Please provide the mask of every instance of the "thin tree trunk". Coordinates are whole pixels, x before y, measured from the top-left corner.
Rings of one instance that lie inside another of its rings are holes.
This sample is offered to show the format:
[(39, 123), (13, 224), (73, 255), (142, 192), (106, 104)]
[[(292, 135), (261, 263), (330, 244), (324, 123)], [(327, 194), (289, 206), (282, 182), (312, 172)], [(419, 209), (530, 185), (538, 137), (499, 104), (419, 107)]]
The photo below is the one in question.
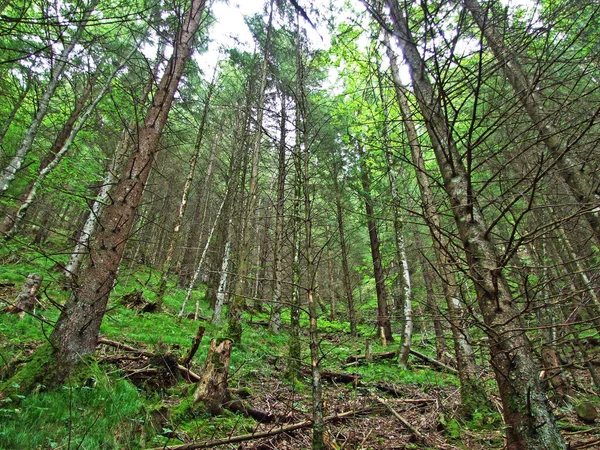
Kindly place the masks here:
[(282, 92), (281, 96), (280, 125), (280, 132), (278, 148), (277, 196), (275, 204), (275, 238), (273, 252), (273, 301), (269, 323), (269, 327), (272, 332), (278, 333), (281, 323), (282, 295), (283, 267), (282, 261), (283, 251), (283, 239), (285, 199), (286, 172), (286, 141), (287, 131), (286, 127), (287, 117), (287, 106), (286, 97)]
[(393, 342), (392, 332), (388, 306), (388, 293), (384, 274), (381, 254), (380, 249), (380, 243), (375, 218), (373, 201), (371, 191), (371, 184), (369, 170), (366, 163), (363, 148), (359, 147), (361, 166), (360, 176), (362, 187), (362, 195), (365, 206), (367, 225), (369, 235), (374, 277), (377, 295), (378, 313), (377, 325), (378, 327), (378, 333), (382, 338), (384, 345), (388, 342)]
[(240, 343), (242, 338), (242, 330), (241, 317), (245, 304), (245, 298), (250, 291), (249, 284), (249, 277), (251, 262), (251, 256), (253, 243), (251, 238), (253, 225), (256, 220), (255, 206), (257, 201), (258, 189), (259, 165), (260, 160), (264, 109), (267, 83), (268, 61), (270, 51), (273, 11), (273, 0), (271, 0), (269, 17), (266, 34), (259, 94), (257, 109), (256, 130), (252, 147), (251, 173), (249, 183), (249, 190), (246, 204), (244, 208), (245, 212), (243, 219), (241, 237), (241, 243), (238, 255), (237, 280), (231, 306), (228, 314), (229, 318), (229, 333), (235, 343)]
[(84, 356), (94, 352), (101, 323), (105, 313), (107, 302), (115, 280), (124, 249), (135, 220), (135, 215), (157, 151), (160, 137), (164, 127), (187, 60), (191, 54), (194, 37), (200, 25), (206, 0), (192, 0), (190, 9), (186, 14), (174, 45), (173, 52), (139, 133), (137, 148), (130, 157), (123, 174), (115, 187), (111, 204), (106, 209), (102, 219), (103, 227), (90, 246), (90, 262), (78, 277), (79, 285), (74, 287), (71, 295), (64, 306), (50, 339), (56, 350), (57, 365), (60, 369), (59, 378), (66, 375), (69, 366)]
[(182, 222), (186, 209), (196, 166), (202, 146), (204, 135), (210, 104), (216, 81), (216, 66), (212, 82), (208, 90), (200, 125), (198, 131), (195, 149), (191, 159), (188, 172), (183, 189), (176, 219), (164, 262), (161, 269), (161, 278), (157, 289), (155, 302), (159, 311), (163, 306), (164, 296), (167, 286), (167, 280), (171, 267), (175, 250), (180, 238), (180, 231)]
[[(332, 241), (330, 239), (326, 247), (326, 255), (328, 271), (328, 283), (330, 303), (330, 313), (329, 317), (331, 321), (335, 321), (337, 317), (336, 292), (337, 287), (334, 278), (333, 259), (331, 253)], [(326, 237), (331, 235), (330, 227), (328, 223), (326, 226)]]
[(198, 254), (197, 247), (202, 240), (203, 226), (207, 217), (208, 208), (210, 201), (210, 193), (208, 188), (211, 184), (213, 175), (213, 168), (216, 157), (216, 151), (218, 140), (215, 138), (212, 143), (204, 179), (203, 183), (199, 187), (198, 201), (192, 217), (197, 220), (198, 226), (193, 226), (187, 240), (186, 245), (179, 269), (180, 276), (179, 285), (184, 287), (191, 279), (190, 274), (194, 273), (194, 264)]
[(60, 55), (56, 58), (51, 73), (50, 79), (40, 99), (36, 113), (24, 136), (20, 146), (17, 150), (15, 155), (7, 166), (0, 172), (0, 194), (4, 193), (14, 179), (18, 170), (20, 169), (27, 155), (31, 149), (39, 127), (47, 113), (50, 102), (57, 88), (69, 59), (70, 54), (77, 44), (86, 27), (91, 14), (99, 2), (99, 0), (90, 0), (76, 29), (70, 41), (63, 49)]
[(458, 284), (451, 268), (455, 265), (449, 256), (448, 249), (448, 240), (444, 234), (425, 166), (416, 128), (408, 99), (403, 89), (396, 57), (389, 44), (389, 37), (386, 33), (385, 39), (396, 95), (408, 141), (421, 197), (426, 222), (430, 231), (437, 261), (437, 271), (442, 281), (442, 286), (448, 309), (448, 316), (454, 343), (454, 347), (461, 388), (462, 413), (469, 418), (476, 410), (483, 411), (489, 403), (483, 384), (478, 378), (480, 372), (476, 366), (475, 355), (471, 343), (466, 317), (466, 313), (458, 294)]
[(337, 176), (338, 170), (333, 175), (334, 190), (336, 207), (336, 216), (338, 227), (338, 231), (340, 243), (341, 259), (343, 277), (343, 281), (348, 311), (348, 318), (350, 325), (351, 336), (357, 336), (357, 328), (356, 317), (352, 287), (348, 262), (348, 256), (344, 229), (343, 216), (341, 201), (341, 192)]
[(402, 320), (401, 341), (399, 349), (398, 363), (402, 368), (407, 366), (412, 338), (413, 327), (412, 312), (412, 305), (411, 282), (404, 236), (405, 230), (403, 221), (400, 216), (401, 212), (401, 204), (396, 174), (396, 167), (391, 152), (388, 124), (388, 118), (389, 114), (386, 101), (384, 94), (380, 71), (377, 69), (377, 77), (379, 92), (383, 110), (383, 121), (382, 128), (384, 152), (388, 166), (388, 178), (390, 186), (392, 201), (394, 237), (396, 259), (399, 269), (395, 282), (401, 294), (400, 299), (402, 306)]
[(409, 30), (407, 19), (401, 11), (397, 2), (387, 0), (396, 34), (412, 79), (415, 94), (421, 110), (450, 202), (460, 237), (463, 243), (471, 276), (476, 288), (477, 298), (489, 336), (491, 357), (504, 409), (503, 413), (507, 429), (507, 446), (509, 450), (532, 449), (566, 449), (565, 444), (549, 406), (546, 394), (539, 382), (538, 376), (539, 370), (534, 360), (532, 348), (520, 316), (521, 312), (512, 296), (509, 286), (502, 272), (499, 255), (488, 231), (488, 226), (470, 189), (470, 179), (442, 111), (441, 105), (428, 78), (426, 67)]
[(47, 163), (39, 172), (36, 179), (19, 209), (12, 226), (5, 235), (5, 239), (11, 239), (19, 229), (21, 223), (24, 218), (27, 211), (36, 197), (37, 191), (47, 177), (58, 165), (71, 147), (77, 135), (91, 114), (95, 109), (106, 93), (111, 88), (112, 81), (117, 74), (124, 66), (132, 55), (137, 51), (137, 46), (125, 57), (123, 63), (110, 74), (96, 97), (87, 108), (77, 123), (70, 127), (68, 137), (59, 136), (59, 142), (63, 141), (61, 146)]
[(213, 234), (216, 228), (218, 223), (225, 203), (227, 198), (227, 192), (226, 192), (220, 205), (216, 215), (212, 226), (207, 237), (205, 246), (202, 253), (197, 265), (196, 269), (187, 289), (186, 296), (182, 305), (179, 314), (179, 318), (184, 314), (185, 308), (190, 297), (195, 284), (204, 264), (208, 251)]

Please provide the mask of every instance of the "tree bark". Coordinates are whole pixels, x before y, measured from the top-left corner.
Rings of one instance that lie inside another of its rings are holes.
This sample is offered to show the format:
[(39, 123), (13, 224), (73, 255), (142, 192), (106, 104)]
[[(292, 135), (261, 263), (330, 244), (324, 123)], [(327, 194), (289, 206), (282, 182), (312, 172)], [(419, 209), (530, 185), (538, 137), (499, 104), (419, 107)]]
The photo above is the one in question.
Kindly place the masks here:
[(115, 280), (124, 249), (135, 219), (135, 213), (138, 206), (157, 151), (160, 137), (164, 127), (181, 77), (187, 60), (191, 54), (194, 37), (201, 23), (205, 0), (192, 0), (190, 9), (186, 12), (184, 21), (175, 41), (173, 52), (139, 133), (137, 147), (130, 157), (123, 174), (115, 187), (111, 204), (106, 208), (102, 223), (103, 227), (91, 244), (90, 253), (90, 262), (81, 273), (78, 280), (79, 284), (75, 286), (60, 315), (50, 339), (55, 348), (58, 367), (66, 368), (84, 356), (94, 352), (99, 330), (106, 310), (107, 302)]
[(364, 150), (359, 146), (361, 165), (360, 173), (362, 188), (362, 195), (365, 205), (368, 233), (369, 233), (370, 245), (377, 297), (378, 311), (377, 328), (380, 335), (384, 342), (393, 342), (392, 332), (388, 306), (388, 292), (385, 280), (380, 249), (380, 244), (374, 212), (374, 208), (371, 190), (371, 184), (369, 171), (365, 159)]
[(448, 318), (451, 328), (461, 387), (462, 410), (464, 415), (468, 417), (477, 410), (484, 410), (489, 403), (484, 387), (478, 378), (480, 372), (477, 367), (468, 328), (465, 309), (459, 297), (457, 281), (452, 268), (456, 267), (448, 251), (449, 242), (444, 233), (427, 172), (411, 108), (400, 78), (396, 56), (391, 49), (389, 42), (389, 37), (386, 33), (385, 40), (397, 99), (406, 133), (421, 197), (425, 220), (430, 232), (435, 252), (437, 264), (437, 272), (441, 278), (443, 291), (448, 309)]
[(512, 296), (509, 286), (503, 274), (498, 253), (488, 231), (488, 227), (477, 202), (470, 189), (470, 177), (466, 170), (446, 119), (443, 115), (440, 102), (427, 75), (428, 71), (409, 30), (408, 21), (394, 0), (385, 0), (390, 10), (395, 33), (411, 76), (414, 90), (433, 148), (464, 248), (472, 279), (475, 284), (478, 303), (483, 316), (490, 341), (491, 357), (504, 409), (503, 413), (507, 428), (507, 446), (509, 450), (534, 449), (566, 449), (565, 444), (549, 406), (546, 394), (538, 380), (538, 368), (533, 358), (532, 347), (521, 321), (521, 312)]
[(213, 339), (210, 344), (209, 351), (194, 394), (194, 403), (203, 402), (205, 407), (212, 415), (221, 414), (225, 401), (229, 399), (228, 384), (228, 378), (229, 364), (232, 346), (232, 341), (226, 339), (219, 342), (217, 339)]
[(4, 193), (14, 179), (18, 170), (20, 169), (27, 155), (31, 149), (39, 127), (47, 113), (50, 102), (57, 88), (66, 67), (70, 54), (77, 44), (85, 29), (92, 12), (99, 2), (99, 0), (90, 0), (89, 4), (85, 8), (85, 10), (69, 43), (65, 45), (60, 55), (56, 59), (53, 67), (51, 71), (50, 79), (40, 99), (36, 113), (31, 123), (24, 136), (20, 146), (17, 150), (15, 155), (7, 166), (0, 172), (0, 194)]

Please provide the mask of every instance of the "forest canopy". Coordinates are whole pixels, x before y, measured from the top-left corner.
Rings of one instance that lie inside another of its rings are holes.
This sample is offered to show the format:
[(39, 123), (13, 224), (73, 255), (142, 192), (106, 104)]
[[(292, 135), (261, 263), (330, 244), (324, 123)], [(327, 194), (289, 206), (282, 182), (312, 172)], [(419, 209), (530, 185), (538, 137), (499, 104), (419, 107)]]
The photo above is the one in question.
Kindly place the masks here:
[(600, 447), (600, 431), (595, 423), (600, 389), (600, 252), (600, 5), (594, 0), (468, 0), (256, 1), (244, 3), (198, 0), (87, 0), (0, 2), (0, 420), (8, 425), (0, 434), (1, 448), (372, 448), (449, 448), (565, 449)]

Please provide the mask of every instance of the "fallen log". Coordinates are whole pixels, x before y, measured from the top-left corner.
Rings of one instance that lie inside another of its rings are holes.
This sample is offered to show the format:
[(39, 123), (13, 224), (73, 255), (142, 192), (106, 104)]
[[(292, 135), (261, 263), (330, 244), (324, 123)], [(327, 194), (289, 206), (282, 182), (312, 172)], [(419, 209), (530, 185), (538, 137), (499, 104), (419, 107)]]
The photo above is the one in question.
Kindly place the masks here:
[(339, 373), (325, 370), (321, 372), (321, 378), (324, 380), (329, 380), (335, 382), (340, 382), (345, 384), (350, 383), (354, 384), (355, 386), (359, 384), (361, 376), (357, 374)]
[[(426, 355), (411, 349), (410, 354), (436, 367), (444, 370), (450, 372), (448, 373), (456, 374), (459, 372), (452, 367)], [(391, 352), (375, 353), (370, 355), (373, 360), (378, 359), (391, 359), (396, 358), (397, 354), (396, 350)], [(346, 362), (349, 365), (353, 365), (357, 363), (362, 361), (367, 360), (367, 355), (352, 355), (346, 358)]]
[[(156, 447), (148, 450), (193, 450), (218, 446), (246, 441), (259, 439), (297, 430), (299, 429), (311, 427), (313, 423), (311, 419), (294, 424), (278, 427), (267, 431), (247, 434), (226, 438), (180, 445)], [(373, 409), (368, 407), (357, 410), (348, 411), (323, 418), (325, 423), (343, 419), (368, 412)]]

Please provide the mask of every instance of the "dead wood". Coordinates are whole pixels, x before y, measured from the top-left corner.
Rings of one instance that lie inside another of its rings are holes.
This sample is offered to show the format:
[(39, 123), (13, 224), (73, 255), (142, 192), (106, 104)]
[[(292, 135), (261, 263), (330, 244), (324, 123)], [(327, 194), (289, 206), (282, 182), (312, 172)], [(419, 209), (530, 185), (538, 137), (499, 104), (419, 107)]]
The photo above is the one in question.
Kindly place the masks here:
[[(301, 429), (311, 427), (313, 423), (311, 419), (298, 423), (279, 427), (266, 431), (237, 436), (234, 437), (181, 445), (157, 447), (149, 450), (192, 450), (206, 448), (252, 440), (255, 440)], [(344, 419), (369, 412), (373, 409), (368, 407), (357, 410), (348, 411), (322, 418), (325, 423)]]
[(137, 290), (126, 294), (123, 296), (122, 301), (126, 308), (134, 310), (138, 312), (155, 312), (157, 309), (157, 304), (149, 301), (144, 298), (142, 290)]
[(355, 384), (353, 385), (358, 385), (361, 377), (360, 375), (356, 374), (338, 373), (330, 371), (325, 370), (321, 372), (321, 378), (324, 380), (328, 380), (333, 382), (350, 383)]
[(28, 275), (23, 287), (13, 304), (8, 308), (7, 312), (20, 315), (19, 316), (21, 320), (26, 313), (33, 314), (35, 311), (35, 307), (38, 302), (37, 293), (43, 280), (43, 275), (33, 273)]
[(375, 397), (376, 401), (383, 405), (406, 427), (421, 441), (423, 441), (424, 437), (422, 433), (409, 423), (409, 421), (392, 408), (384, 399), (379, 397)]
[(233, 343), (228, 339), (221, 340), (213, 339), (210, 344), (209, 351), (194, 396), (194, 403), (203, 402), (207, 410), (212, 414), (220, 414), (224, 404), (229, 400), (228, 381), (228, 374), (231, 351)]
[(199, 326), (196, 336), (193, 341), (192, 345), (188, 353), (182, 362), (182, 365), (187, 367), (190, 363), (197, 351), (205, 331), (205, 327)]
[[(439, 369), (441, 369), (453, 374), (457, 374), (459, 372), (457, 370), (450, 366), (421, 353), (411, 349), (410, 354), (430, 364)], [(398, 356), (396, 351), (392, 351), (393, 352), (374, 353), (370, 355), (373, 360), (380, 359), (392, 359)], [(361, 362), (367, 360), (367, 355), (350, 355), (346, 360), (347, 365), (354, 365), (358, 362)]]
[(250, 406), (245, 405), (241, 400), (235, 398), (226, 402), (223, 406), (229, 410), (236, 413), (241, 413), (246, 416), (251, 417), (260, 423), (272, 423), (278, 420), (277, 416), (269, 412), (263, 411)]
[[(142, 357), (150, 358), (156, 356), (155, 354), (149, 351), (135, 348), (126, 344), (104, 338), (99, 338), (96, 344), (106, 345), (117, 349), (126, 351), (134, 353)], [(191, 382), (197, 382), (200, 380), (200, 376), (191, 371), (190, 369), (180, 364), (177, 364), (176, 367), (186, 381)], [(114, 359), (114, 356), (109, 357)], [(120, 359), (127, 359), (124, 357)]]

